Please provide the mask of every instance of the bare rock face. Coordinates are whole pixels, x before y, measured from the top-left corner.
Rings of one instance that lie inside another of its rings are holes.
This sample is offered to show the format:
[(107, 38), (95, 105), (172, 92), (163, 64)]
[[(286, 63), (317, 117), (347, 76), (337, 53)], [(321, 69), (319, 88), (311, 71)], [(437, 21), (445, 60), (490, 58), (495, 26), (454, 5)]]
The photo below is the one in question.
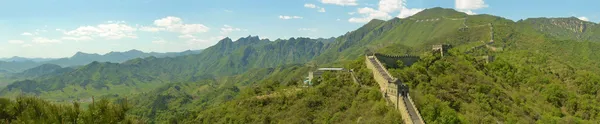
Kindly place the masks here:
[(551, 24), (560, 28), (563, 28), (574, 32), (575, 33), (583, 33), (585, 30), (587, 26), (587, 25), (585, 22), (578, 19), (568, 18), (559, 18), (555, 19), (551, 19)]

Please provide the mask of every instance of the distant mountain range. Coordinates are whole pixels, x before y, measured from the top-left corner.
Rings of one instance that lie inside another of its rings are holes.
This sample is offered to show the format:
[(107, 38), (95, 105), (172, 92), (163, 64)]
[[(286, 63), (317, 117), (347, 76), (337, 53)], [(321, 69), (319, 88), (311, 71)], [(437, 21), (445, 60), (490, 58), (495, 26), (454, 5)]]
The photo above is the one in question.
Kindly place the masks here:
[(54, 60), (57, 58), (28, 58), (16, 56), (12, 56), (14, 57), (6, 58), (0, 58), (0, 61), (11, 62), (18, 62), (29, 61), (40, 62)]
[(64, 67), (79, 66), (88, 64), (95, 61), (102, 62), (108, 62), (119, 63), (123, 62), (127, 60), (138, 58), (144, 58), (152, 56), (159, 58), (170, 57), (174, 57), (193, 54), (198, 54), (203, 50), (189, 50), (181, 52), (173, 52), (163, 53), (153, 52), (147, 53), (137, 50), (130, 50), (125, 52), (111, 52), (103, 55), (97, 54), (93, 54), (78, 52), (71, 57), (54, 59), (48, 58), (32, 58), (16, 57), (6, 58), (0, 59), (0, 70), (5, 72), (18, 73), (31, 68), (45, 64), (52, 64)]
[[(420, 55), (421, 60), (411, 67), (390, 69), (391, 73), (408, 86), (425, 121), (431, 123), (559, 123), (561, 118), (568, 120), (586, 120), (597, 119), (599, 90), (600, 70), (600, 25), (571, 18), (544, 18), (515, 21), (492, 15), (470, 15), (450, 9), (430, 8), (404, 19), (396, 18), (387, 21), (375, 19), (357, 29), (335, 38), (324, 39), (294, 38), (271, 41), (254, 35), (236, 40), (225, 38), (198, 54), (183, 52), (170, 57), (155, 55), (134, 50), (122, 53), (96, 54), (77, 53), (73, 57), (48, 61), (57, 65), (42, 65), (31, 60), (22, 63), (39, 66), (23, 72), (20, 75), (42, 76), (34, 79), (17, 81), (0, 90), (0, 97), (12, 97), (26, 94), (59, 101), (81, 100), (96, 96), (122, 97), (133, 94), (139, 95), (130, 99), (139, 106), (133, 111), (136, 115), (158, 120), (172, 120), (195, 119), (201, 121), (213, 118), (220, 119), (222, 123), (251, 121), (278, 120), (272, 122), (295, 123), (287, 118), (302, 118), (296, 123), (309, 123), (317, 119), (334, 120), (345, 117), (359, 119), (364, 116), (347, 116), (336, 111), (362, 111), (350, 109), (356, 105), (381, 106), (364, 110), (373, 112), (386, 111), (385, 104), (370, 105), (368, 101), (381, 100), (380, 87), (370, 88), (354, 85), (348, 80), (337, 80), (344, 76), (325, 78), (326, 83), (301, 89), (294, 95), (262, 99), (253, 96), (265, 95), (285, 84), (297, 89), (293, 83), (301, 82), (312, 66), (324, 67), (341, 66), (348, 68), (364, 66), (364, 54), (377, 53), (392, 55)], [(362, 83), (376, 85), (370, 71), (356, 71)], [(446, 44), (453, 47), (442, 57), (436, 52), (431, 52), (432, 45)], [(233, 99), (239, 103), (217, 104), (216, 110), (209, 107), (217, 101), (227, 102)], [(82, 64), (89, 64), (70, 70), (58, 66)], [(480, 57), (496, 57), (488, 62), (480, 61)], [(344, 99), (344, 104), (325, 98)], [(400, 117), (400, 115), (377, 115), (377, 117)], [(334, 112), (316, 112), (316, 110), (330, 110)], [(297, 107), (306, 108), (297, 113)], [(88, 63), (93, 59), (103, 59), (95, 62)], [(3, 66), (0, 62), (0, 67), (8, 68), (13, 66)], [(237, 93), (247, 97), (236, 97)], [(169, 119), (164, 116), (178, 116)], [(272, 78), (262, 82), (267, 77)]]

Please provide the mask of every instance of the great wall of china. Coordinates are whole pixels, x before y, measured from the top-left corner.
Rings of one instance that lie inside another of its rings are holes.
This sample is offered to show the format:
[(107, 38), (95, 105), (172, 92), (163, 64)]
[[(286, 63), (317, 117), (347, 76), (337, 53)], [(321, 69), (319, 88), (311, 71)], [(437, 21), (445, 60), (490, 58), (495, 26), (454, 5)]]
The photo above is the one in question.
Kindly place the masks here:
[[(378, 56), (382, 59), (386, 59), (390, 58), (400, 60), (404, 62), (410, 62), (405, 65), (410, 65), (419, 60), (419, 56), (412, 56), (408, 55), (402, 56), (397, 56), (381, 54), (377, 54), (365, 55), (365, 61), (367, 68), (372, 70), (375, 81), (379, 84), (380, 90), (385, 98), (397, 109), (398, 109), (402, 116), (402, 118), (405, 124), (423, 124), (425, 123), (423, 119), (415, 105), (411, 97), (409, 92), (409, 88), (399, 80), (391, 75), (387, 70)], [(494, 43), (494, 26), (490, 23), (486, 24), (471, 26), (471, 28), (481, 27), (485, 26), (489, 26), (490, 30), (490, 39), (488, 42), (482, 41), (485, 44), (478, 46), (474, 47), (467, 51), (468, 53), (475, 49), (485, 47), (493, 51), (502, 50), (502, 48), (497, 48), (490, 45)], [(444, 55), (451, 46), (446, 44), (441, 44), (437, 45), (433, 45), (432, 52), (440, 52), (441, 57), (444, 57)], [(466, 24), (467, 18), (451, 18), (443, 17), (443, 19), (454, 20), (463, 20), (463, 28), (468, 28), (470, 27)], [(418, 20), (410, 18), (412, 21), (420, 22), (439, 21), (439, 18)], [(493, 60), (495, 56), (481, 56), (488, 62)]]
[[(393, 104), (395, 108), (399, 110), (402, 116), (403, 121), (407, 124), (424, 124), (424, 120), (423, 120), (412, 99), (410, 96), (408, 87), (390, 74), (387, 70), (375, 55), (367, 55), (365, 61), (367, 68), (372, 70), (374, 79), (380, 85), (380, 89), (384, 96), (389, 102)], [(405, 56), (408, 57), (416, 57), (414, 56)], [(401, 55), (397, 57), (402, 57)]]

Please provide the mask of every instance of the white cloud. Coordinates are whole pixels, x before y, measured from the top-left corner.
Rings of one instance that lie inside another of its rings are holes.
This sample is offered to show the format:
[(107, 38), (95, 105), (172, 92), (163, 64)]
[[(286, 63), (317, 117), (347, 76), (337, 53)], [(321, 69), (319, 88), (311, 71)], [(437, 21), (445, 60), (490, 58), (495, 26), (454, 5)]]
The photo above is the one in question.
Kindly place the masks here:
[(88, 36), (80, 36), (78, 37), (62, 37), (61, 39), (65, 40), (78, 41), (86, 41), (93, 40), (93, 38)]
[(237, 31), (241, 31), (243, 30), (239, 28), (235, 28), (233, 27), (228, 25), (224, 25), (224, 26), (225, 27), (221, 28), (221, 32), (219, 32), (223, 35), (226, 35), (232, 32)]
[(379, 3), (379, 11), (386, 12), (384, 13), (389, 13), (394, 12), (401, 9), (403, 6), (403, 0), (380, 0)]
[(402, 10), (401, 10), (399, 15), (396, 17), (401, 18), (406, 18), (420, 12), (424, 10), (425, 9), (412, 8), (410, 9), (406, 8), (402, 8)]
[(56, 29), (54, 30), (56, 31), (62, 31), (62, 29), (58, 28)]
[(299, 31), (303, 31), (316, 32), (318, 31), (318, 29), (312, 28), (301, 28), (297, 30)]
[(293, 19), (303, 19), (303, 17), (297, 16), (286, 16), (280, 15), (279, 18), (282, 19), (286, 20)]
[(583, 21), (588, 21), (590, 20), (586, 17), (582, 16), (583, 17), (579, 17), (577, 18)]
[(317, 11), (320, 12), (326, 12), (325, 8), (321, 8)]
[(358, 5), (357, 0), (319, 0), (322, 2), (320, 3), (329, 4), (333, 4), (343, 6), (354, 6)]
[(392, 17), (387, 13), (382, 11), (376, 10), (372, 8), (366, 7), (362, 8), (360, 8), (358, 9), (358, 13), (363, 15), (363, 17), (358, 18), (354, 17), (349, 19), (349, 22), (358, 23), (363, 23), (368, 22), (373, 19), (388, 19)]
[(20, 35), (27, 36), (32, 36), (34, 34), (27, 32), (25, 32)]
[(37, 43), (43, 44), (50, 43), (61, 43), (61, 41), (56, 39), (50, 39), (42, 37), (36, 37), (34, 38), (33, 38), (32, 42)]
[(484, 0), (455, 0), (455, 8), (460, 11), (463, 12), (464, 12), (470, 15), (477, 14), (472, 11), (473, 10), (475, 10), (490, 7), (486, 4), (485, 4)]
[(154, 24), (157, 26), (166, 27), (175, 25), (179, 25), (183, 23), (181, 18), (170, 16), (160, 19), (154, 21)]
[[(165, 28), (165, 30), (172, 32), (177, 32), (183, 34), (191, 34), (208, 32), (210, 29), (210, 28), (202, 24), (184, 24), (181, 18), (170, 16), (167, 17), (153, 21), (156, 26)], [(155, 30), (151, 30), (149, 31), (153, 31)]]
[(413, 15), (423, 10), (424, 9), (416, 8), (407, 8), (406, 5), (406, 0), (380, 0), (378, 6), (379, 4), (378, 9), (374, 9), (369, 7), (360, 8), (355, 12), (351, 12), (347, 14), (352, 15), (356, 14), (357, 13), (363, 16), (361, 17), (353, 17), (348, 20), (349, 22), (358, 23), (363, 23), (368, 22), (373, 19), (379, 19), (386, 20), (392, 18), (391, 13), (399, 12), (399, 15), (397, 17), (401, 18), (405, 18)]
[(309, 3), (305, 4), (304, 3), (304, 7), (309, 8), (316, 8), (318, 7), (314, 4), (307, 4)]
[(128, 25), (120, 23), (112, 23), (108, 24), (100, 24), (96, 26), (82, 26), (76, 29), (71, 31), (65, 32), (65, 34), (71, 37), (75, 36), (78, 37), (86, 36), (89, 37), (101, 37), (110, 40), (115, 40), (125, 38), (137, 38), (137, 36), (133, 33), (138, 30), (137, 29)]
[(156, 27), (153, 27), (143, 26), (138, 29), (142, 31), (153, 32), (158, 32), (166, 29), (162, 28)]
[(318, 5), (312, 4), (307, 3), (303, 5), (305, 6), (303, 7), (308, 8), (315, 9), (319, 12), (326, 12), (325, 8), (317, 6)]
[(475, 10), (484, 8), (488, 7), (487, 3), (486, 5), (484, 1), (485, 0), (456, 0), (455, 3), (455, 8), (461, 10)]
[(22, 44), (25, 42), (21, 40), (9, 40), (8, 43), (13, 44)]

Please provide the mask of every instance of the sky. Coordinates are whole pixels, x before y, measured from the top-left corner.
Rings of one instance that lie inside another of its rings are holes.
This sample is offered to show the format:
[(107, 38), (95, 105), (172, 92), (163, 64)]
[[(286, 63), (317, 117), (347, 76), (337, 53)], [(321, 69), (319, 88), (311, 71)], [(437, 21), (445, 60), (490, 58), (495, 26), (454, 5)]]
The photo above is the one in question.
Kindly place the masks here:
[(395, 17), (406, 18), (425, 9), (435, 7), (452, 8), (470, 14), (490, 14), (504, 17), (515, 21), (535, 17), (575, 17), (596, 23), (600, 22), (600, 0), (441, 0), (0, 0), (0, 58), (13, 56), (53, 58), (70, 57), (79, 51), (89, 53), (104, 54), (113, 51), (127, 51), (133, 49), (149, 52), (173, 52), (202, 49), (212, 46), (225, 37), (229, 37), (235, 40), (241, 37), (258, 36), (262, 39), (286, 39), (293, 37), (326, 38), (339, 36), (356, 29), (372, 19), (379, 19), (388, 20)]

